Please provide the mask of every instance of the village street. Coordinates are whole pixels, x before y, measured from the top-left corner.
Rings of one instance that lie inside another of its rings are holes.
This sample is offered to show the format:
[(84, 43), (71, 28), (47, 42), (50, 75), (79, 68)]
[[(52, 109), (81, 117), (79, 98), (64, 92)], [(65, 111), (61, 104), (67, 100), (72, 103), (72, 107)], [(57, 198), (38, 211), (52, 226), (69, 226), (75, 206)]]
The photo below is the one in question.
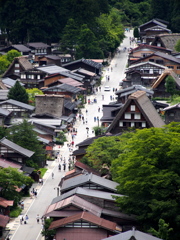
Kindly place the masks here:
[[(42, 224), (41, 221), (38, 224), (36, 219), (37, 213), (41, 217), (44, 213), (47, 207), (51, 202), (53, 198), (57, 196), (58, 192), (58, 188), (57, 187), (60, 181), (60, 180), (68, 169), (59, 171), (58, 168), (59, 162), (57, 159), (56, 161), (48, 162), (48, 170), (45, 175), (43, 179), (44, 181), (43, 185), (35, 183), (32, 187), (38, 190), (37, 199), (32, 199), (28, 198), (24, 200), (25, 207), (22, 214), (25, 216), (27, 214), (29, 218), (28, 224), (20, 224), (20, 218), (15, 219), (8, 224), (8, 227), (11, 229), (10, 234), (10, 240), (37, 240), (44, 239), (41, 235)], [(97, 99), (97, 103), (87, 104), (86, 105), (82, 112), (84, 115), (85, 120), (85, 124), (81, 121), (77, 120), (75, 126), (77, 129), (77, 136), (75, 136), (74, 141), (75, 145), (84, 140), (88, 137), (94, 136), (94, 133), (92, 131), (93, 127), (98, 125), (96, 120), (94, 123), (94, 117), (99, 117), (99, 120), (102, 116), (102, 105), (107, 104), (111, 101), (109, 96), (116, 97), (113, 91), (113, 87), (119, 89), (119, 83), (125, 77), (124, 72), (126, 67), (127, 61), (128, 51), (123, 51), (124, 47), (128, 48), (135, 46), (130, 45), (129, 36), (133, 37), (132, 29), (130, 32), (126, 32), (126, 37), (120, 47), (120, 54), (116, 54), (112, 60), (111, 65), (105, 68), (104, 71), (101, 88), (101, 92), (99, 89), (95, 94), (90, 96), (91, 101), (95, 98)], [(70, 153), (66, 143), (62, 148), (57, 147), (56, 150), (60, 151), (59, 156), (62, 155), (64, 161), (64, 157), (67, 163)], [(110, 91), (104, 91), (105, 86), (110, 86)], [(73, 140), (70, 134), (69, 134), (68, 138), (70, 143)], [(106, 75), (110, 77), (109, 81), (106, 80)], [(54, 174), (54, 179), (52, 179), (52, 171)], [(87, 127), (90, 129), (87, 135)], [(104, 100), (102, 100), (102, 95), (104, 95)], [(98, 112), (98, 107), (100, 107), (100, 112)], [(75, 146), (73, 150), (77, 149)], [(86, 114), (86, 109), (88, 111)]]

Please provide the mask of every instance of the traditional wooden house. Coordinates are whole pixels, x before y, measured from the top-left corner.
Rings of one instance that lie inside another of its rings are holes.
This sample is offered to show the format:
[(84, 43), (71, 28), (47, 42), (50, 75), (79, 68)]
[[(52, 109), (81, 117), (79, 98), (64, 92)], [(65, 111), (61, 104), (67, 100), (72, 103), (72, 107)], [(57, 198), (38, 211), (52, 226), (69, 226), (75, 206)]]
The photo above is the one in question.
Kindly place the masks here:
[(0, 107), (0, 126), (3, 126), (9, 124), (11, 117), (12, 112)]
[(143, 42), (145, 42), (145, 43), (150, 45), (150, 43), (151, 45), (156, 35), (163, 34), (171, 34), (172, 32), (171, 30), (165, 27), (158, 25), (156, 26), (155, 26), (148, 28), (144, 30), (145, 34), (145, 36), (143, 36)]
[(169, 76), (171, 76), (174, 80), (176, 84), (176, 90), (179, 91), (180, 89), (180, 78), (176, 75), (178, 74), (175, 74), (173, 70), (169, 69), (167, 70), (165, 70), (153, 84), (152, 87), (153, 92), (154, 90), (154, 97), (161, 97), (165, 98), (170, 96), (170, 92), (169, 94), (166, 90), (165, 83), (166, 85), (166, 78)]
[[(82, 90), (86, 90), (83, 88), (82, 87), (83, 85), (84, 84), (71, 78), (67, 78), (69, 77), (65, 78), (61, 78), (47, 85), (47, 87), (58, 86), (56, 85), (63, 84), (67, 84), (72, 86), (81, 88)], [(44, 82), (46, 85), (46, 80)]]
[(119, 112), (114, 120), (107, 130), (107, 133), (116, 134), (120, 132), (122, 132), (130, 128), (138, 128), (138, 129), (154, 127), (161, 127), (165, 124), (161, 118), (154, 107), (144, 91), (138, 91), (130, 95), (128, 99), (121, 110)]
[(6, 229), (6, 227), (9, 221), (10, 221), (10, 218), (11, 217), (7, 216), (0, 214), (0, 238), (3, 239), (1, 240), (6, 239), (7, 235), (8, 237), (9, 229)]
[(103, 105), (102, 108), (103, 106), (103, 115), (101, 119), (100, 118), (101, 124), (102, 126), (107, 127), (110, 125), (120, 110), (123, 106), (125, 104), (120, 103), (116, 103), (116, 104)]
[(13, 200), (8, 200), (1, 197), (0, 198), (0, 214), (4, 215), (9, 216), (10, 212), (10, 207), (13, 206), (14, 202)]
[(163, 240), (159, 238), (153, 236), (148, 233), (140, 232), (142, 231), (135, 230), (135, 228), (133, 228), (133, 229), (116, 235), (106, 238), (102, 239), (103, 240)]
[(59, 240), (63, 238), (71, 240), (83, 239), (90, 240), (99, 240), (103, 238), (108, 236), (108, 237), (118, 233), (122, 231), (121, 227), (120, 227), (115, 223), (104, 219), (87, 212), (83, 211), (85, 212), (80, 213), (55, 221), (52, 222), (49, 228), (49, 230), (56, 230), (55, 239)]
[(157, 46), (162, 47), (169, 49), (172, 49), (170, 50), (174, 53), (178, 52), (175, 50), (175, 46), (178, 40), (180, 40), (180, 33), (171, 33), (167, 34), (160, 34), (156, 36), (155, 37), (152, 43), (153, 46)]
[(117, 211), (119, 210), (116, 204), (116, 202), (114, 196), (121, 197), (124, 195), (119, 194), (96, 190), (89, 189), (85, 188), (78, 187), (63, 194), (53, 199), (52, 204), (60, 201), (74, 195), (78, 196), (93, 204), (94, 204), (104, 209), (113, 210), (113, 211)]
[(30, 158), (34, 153), (34, 152), (24, 148), (16, 144), (9, 140), (4, 137), (0, 141), (0, 155), (4, 157), (3, 158), (14, 161), (19, 163), (24, 164), (26, 163), (26, 159)]
[(73, 70), (75, 70), (81, 68), (94, 73), (98, 75), (99, 76), (101, 76), (102, 70), (102, 64), (99, 63), (91, 60), (82, 58), (83, 59), (81, 59), (74, 61), (73, 61), (69, 63), (63, 64), (63, 68), (64, 67), (72, 71)]
[(122, 103), (124, 104), (127, 100), (129, 96), (133, 93), (138, 91), (142, 91), (146, 92), (147, 97), (150, 99), (152, 98), (154, 93), (153, 91), (146, 88), (140, 85), (133, 85), (133, 86), (118, 90), (115, 94), (117, 95), (117, 101), (118, 103)]
[[(146, 62), (142, 62), (130, 65), (128, 69), (125, 73), (126, 73), (126, 78), (130, 86), (135, 85), (151, 86), (152, 82), (160, 75), (161, 75), (164, 70), (168, 68), (164, 66), (153, 62), (148, 61)], [(123, 83), (124, 85), (124, 82)]]
[(109, 192), (116, 192), (117, 190), (116, 188), (119, 184), (113, 181), (106, 179), (103, 178), (99, 176), (95, 175), (91, 173), (90, 174), (86, 173), (72, 178), (73, 179), (68, 179), (64, 181), (63, 182), (61, 188), (61, 194), (65, 193), (77, 187), (81, 187), (84, 188), (97, 190)]
[(44, 78), (46, 75), (46, 73), (39, 70), (35, 68), (31, 69), (30, 69), (23, 71), (21, 71), (20, 76), (20, 81), (24, 84), (25, 88), (39, 88), (39, 89), (44, 86)]
[(163, 109), (165, 117), (165, 123), (168, 124), (172, 122), (180, 122), (180, 103), (170, 106), (167, 107)]
[(11, 50), (15, 50), (20, 52), (22, 56), (23, 55), (29, 56), (28, 55), (30, 54), (31, 50), (31, 49), (22, 44), (14, 44), (3, 48), (1, 48), (1, 52), (5, 52), (6, 53)]
[(158, 51), (161, 52), (169, 54), (171, 54), (172, 51), (169, 49), (162, 47), (154, 46), (145, 44), (141, 44), (135, 48), (131, 49), (130, 53), (129, 51), (128, 62), (130, 66), (132, 62), (139, 59), (143, 58), (152, 54)]
[(27, 47), (31, 49), (31, 54), (35, 55), (33, 56), (42, 55), (51, 54), (51, 46), (48, 45), (42, 42), (28, 42), (26, 45)]
[(180, 75), (180, 59), (177, 58), (171, 55), (160, 52), (156, 52), (150, 55), (140, 59), (133, 62), (131, 63), (134, 64), (145, 62), (149, 62), (147, 61), (154, 63), (162, 65), (169, 68), (169, 69), (173, 69), (174, 72), (178, 75)]
[(11, 116), (15, 118), (29, 117), (33, 112), (35, 108), (35, 107), (28, 104), (23, 103), (12, 99), (8, 99), (8, 100), (0, 102), (0, 107), (9, 111), (13, 113), (12, 114)]
[(160, 19), (153, 19), (139, 26), (139, 30), (140, 36), (142, 42), (145, 42), (146, 36), (146, 30), (153, 27), (158, 27), (167, 28), (168, 22), (165, 21)]
[(33, 69), (33, 65), (29, 62), (28, 58), (24, 56), (19, 56), (21, 57), (15, 57), (13, 61), (5, 72), (2, 76), (3, 78), (7, 77), (11, 78), (15, 80), (20, 78), (20, 73), (25, 71), (28, 70)]
[(85, 69), (80, 68), (76, 70), (73, 70), (73, 72), (84, 76), (83, 83), (83, 85), (86, 89), (88, 93), (94, 92), (93, 91), (94, 87), (95, 87), (97, 75), (96, 73), (85, 70)]
[(58, 66), (61, 66), (61, 58), (59, 56), (55, 55), (44, 55), (42, 56), (35, 56), (35, 57), (34, 61), (37, 62), (38, 65), (41, 66), (54, 64)]

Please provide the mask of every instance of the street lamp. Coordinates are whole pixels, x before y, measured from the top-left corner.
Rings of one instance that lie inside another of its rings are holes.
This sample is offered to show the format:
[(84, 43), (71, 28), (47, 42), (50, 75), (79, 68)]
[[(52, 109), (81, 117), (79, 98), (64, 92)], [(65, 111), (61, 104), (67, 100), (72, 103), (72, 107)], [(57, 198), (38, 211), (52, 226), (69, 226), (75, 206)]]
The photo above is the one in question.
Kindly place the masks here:
[(89, 131), (89, 127), (86, 127), (87, 132), (87, 136), (88, 138)]

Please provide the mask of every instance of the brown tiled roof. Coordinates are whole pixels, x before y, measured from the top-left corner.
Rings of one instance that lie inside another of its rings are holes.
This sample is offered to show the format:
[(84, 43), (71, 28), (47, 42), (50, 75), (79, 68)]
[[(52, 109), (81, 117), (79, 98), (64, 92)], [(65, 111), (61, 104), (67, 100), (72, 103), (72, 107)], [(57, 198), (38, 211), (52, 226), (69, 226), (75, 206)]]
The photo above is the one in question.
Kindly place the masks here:
[(5, 208), (9, 206), (13, 206), (14, 202), (13, 200), (7, 200), (1, 197), (0, 198), (0, 206), (6, 207)]
[(20, 164), (9, 161), (3, 158), (0, 158), (0, 166), (1, 168), (5, 168), (10, 167), (20, 169), (22, 166)]
[(1, 227), (5, 228), (10, 219), (8, 216), (5, 216), (0, 214), (0, 227)]
[(92, 173), (96, 175), (100, 176), (100, 173), (94, 169), (83, 163), (79, 161), (76, 161), (75, 163), (75, 167), (78, 168), (83, 169), (81, 170), (85, 170), (89, 173)]
[(55, 221), (52, 222), (49, 228), (49, 230), (54, 229), (58, 229), (56, 228), (62, 227), (68, 224), (68, 223), (72, 223), (78, 220), (84, 220), (88, 222), (90, 222), (102, 228), (113, 231), (117, 231), (117, 227), (116, 223), (112, 222), (96, 216), (92, 214), (85, 212), (81, 212), (83, 213), (76, 214), (72, 216), (59, 220)]
[(17, 58), (19, 62), (24, 69), (25, 70), (33, 69), (33, 66), (26, 57), (20, 56), (22, 57), (19, 57)]
[(79, 196), (74, 195), (70, 197), (62, 200), (53, 204), (50, 205), (47, 210), (45, 214), (52, 212), (52, 211), (56, 211), (64, 209), (71, 205), (76, 206), (78, 211), (78, 209), (85, 210), (97, 216), (100, 216), (102, 211), (102, 208), (95, 205), (79, 197)]
[(180, 80), (176, 73), (171, 69), (166, 69), (158, 78), (154, 83), (152, 86), (152, 89), (158, 88), (157, 87), (166, 77), (170, 75), (171, 76), (172, 76), (178, 86), (180, 87)]

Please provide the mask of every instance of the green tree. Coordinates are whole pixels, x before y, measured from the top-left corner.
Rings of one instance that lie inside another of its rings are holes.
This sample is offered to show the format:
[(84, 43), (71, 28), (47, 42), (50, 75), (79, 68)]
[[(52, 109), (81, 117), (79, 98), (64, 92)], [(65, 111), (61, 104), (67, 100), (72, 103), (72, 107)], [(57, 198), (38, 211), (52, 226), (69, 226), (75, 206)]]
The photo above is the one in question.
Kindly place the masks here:
[(100, 127), (97, 126), (93, 127), (94, 133), (95, 131), (95, 136), (101, 135), (106, 132), (106, 129), (104, 127)]
[(42, 167), (44, 166), (45, 156), (45, 152), (42, 145), (40, 143), (36, 134), (33, 129), (33, 125), (32, 125), (25, 119), (24, 118), (23, 122), (17, 125), (13, 125), (9, 130), (10, 132), (8, 136), (8, 139), (21, 146), (27, 149), (35, 152), (32, 157), (27, 160), (26, 161), (26, 165), (32, 167), (37, 168)]
[(18, 80), (17, 80), (14, 86), (9, 90), (8, 95), (8, 99), (11, 99), (25, 103), (27, 103), (28, 105), (29, 98), (25, 88), (21, 86)]
[(15, 203), (16, 205), (20, 198), (20, 196), (19, 192), (16, 191), (17, 188), (22, 188), (25, 184), (27, 188), (31, 186), (33, 182), (32, 178), (26, 176), (22, 173), (20, 172), (16, 169), (9, 167), (7, 168), (1, 168), (0, 171), (0, 185), (1, 187), (0, 196), (5, 198), (9, 200), (15, 200)]
[(7, 135), (7, 131), (6, 128), (5, 128), (1, 126), (0, 127), (0, 139), (1, 139)]
[(31, 88), (33, 89), (26, 89), (27, 95), (28, 93), (29, 104), (35, 105), (35, 96), (38, 95), (44, 95), (44, 94), (40, 89), (36, 88)]
[(6, 56), (7, 60), (11, 63), (14, 59), (16, 57), (22, 56), (21, 55), (21, 53), (19, 51), (15, 50), (11, 50), (7, 52)]
[(83, 26), (82, 24), (79, 35), (78, 44), (76, 47), (76, 59), (83, 58), (104, 58), (103, 53), (99, 46), (99, 44), (94, 34), (88, 27), (85, 23)]
[(0, 74), (3, 74), (7, 69), (10, 64), (10, 63), (7, 59), (5, 55), (4, 55), (0, 57)]
[(178, 53), (179, 51), (180, 53), (180, 39), (176, 42), (175, 49)]
[(159, 219), (158, 227), (159, 227), (158, 231), (157, 232), (154, 228), (150, 228), (150, 229), (151, 230), (147, 231), (155, 236), (160, 238), (164, 240), (168, 240), (172, 238), (169, 238), (170, 231), (171, 232), (174, 230), (171, 228), (169, 228), (169, 224), (168, 223), (164, 223), (166, 222), (162, 219)]
[(137, 27), (135, 27), (133, 32), (134, 38), (139, 38), (140, 34), (139, 36), (139, 31)]
[(165, 80), (165, 84), (166, 92), (170, 93), (171, 96), (171, 100), (176, 91), (176, 83), (173, 77), (169, 75), (170, 76), (167, 76)]
[(116, 199), (120, 209), (128, 213), (137, 215), (145, 230), (147, 230), (152, 227), (157, 229), (158, 222), (160, 217), (170, 224), (170, 228), (174, 229), (171, 239), (178, 239), (180, 234), (180, 204), (179, 200), (180, 178), (180, 160), (179, 162), (180, 150), (179, 146), (180, 142), (180, 123), (172, 125), (168, 125), (163, 128), (154, 128), (138, 130), (127, 140), (123, 147), (122, 152), (117, 159), (113, 159), (111, 171), (114, 180), (120, 184), (118, 187), (118, 192), (125, 195), (124, 197)]

